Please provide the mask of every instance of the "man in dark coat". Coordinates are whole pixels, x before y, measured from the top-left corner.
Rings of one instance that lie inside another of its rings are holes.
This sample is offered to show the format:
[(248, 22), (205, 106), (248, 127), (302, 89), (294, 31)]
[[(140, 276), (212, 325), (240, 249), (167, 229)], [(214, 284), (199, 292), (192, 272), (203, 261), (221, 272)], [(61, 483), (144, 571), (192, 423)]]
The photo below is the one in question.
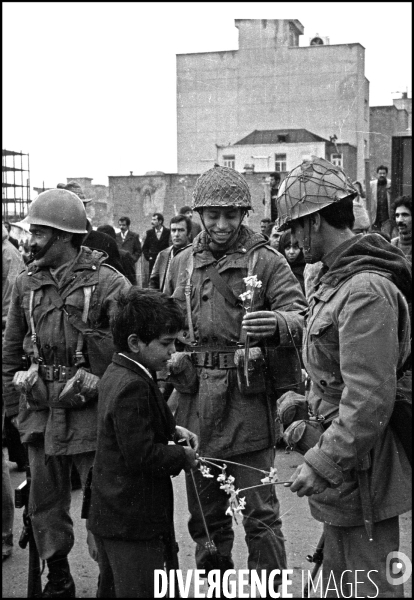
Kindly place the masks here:
[(152, 270), (159, 252), (169, 247), (170, 234), (170, 230), (163, 226), (164, 218), (161, 213), (153, 213), (151, 221), (152, 229), (146, 231), (146, 237), (142, 249), (143, 254), (149, 264), (149, 275), (151, 275)]
[(140, 239), (138, 234), (130, 230), (130, 218), (125, 216), (120, 218), (118, 222), (119, 227), (121, 231), (116, 236), (116, 240), (119, 248), (130, 253), (135, 263), (137, 262), (142, 252)]

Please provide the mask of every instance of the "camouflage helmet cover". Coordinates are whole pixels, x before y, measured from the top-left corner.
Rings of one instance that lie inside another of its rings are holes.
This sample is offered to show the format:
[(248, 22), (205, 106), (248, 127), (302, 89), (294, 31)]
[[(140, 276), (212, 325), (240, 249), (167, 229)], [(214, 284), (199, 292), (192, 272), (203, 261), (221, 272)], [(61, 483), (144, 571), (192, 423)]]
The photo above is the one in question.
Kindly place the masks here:
[(197, 181), (193, 193), (193, 210), (200, 210), (205, 207), (238, 207), (246, 209), (251, 209), (251, 194), (245, 178), (239, 173), (232, 168), (215, 165), (214, 167), (201, 175)]
[(308, 159), (304, 160), (302, 164), (290, 171), (280, 186), (277, 198), (278, 217), (277, 224), (279, 232), (290, 228), (290, 222), (318, 211), (327, 206), (348, 197), (354, 198), (359, 194), (351, 181), (340, 167), (334, 165), (325, 159), (313, 156)]

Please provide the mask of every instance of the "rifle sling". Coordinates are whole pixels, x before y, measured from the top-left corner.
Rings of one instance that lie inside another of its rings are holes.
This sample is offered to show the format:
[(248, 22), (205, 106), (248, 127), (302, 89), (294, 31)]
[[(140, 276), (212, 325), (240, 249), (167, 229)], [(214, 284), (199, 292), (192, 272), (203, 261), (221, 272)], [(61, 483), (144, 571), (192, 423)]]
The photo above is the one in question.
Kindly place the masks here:
[(210, 279), (213, 284), (222, 296), (234, 307), (241, 307), (242, 303), (240, 299), (236, 297), (231, 289), (221, 276), (217, 269), (213, 265), (209, 265), (206, 269), (206, 273)]

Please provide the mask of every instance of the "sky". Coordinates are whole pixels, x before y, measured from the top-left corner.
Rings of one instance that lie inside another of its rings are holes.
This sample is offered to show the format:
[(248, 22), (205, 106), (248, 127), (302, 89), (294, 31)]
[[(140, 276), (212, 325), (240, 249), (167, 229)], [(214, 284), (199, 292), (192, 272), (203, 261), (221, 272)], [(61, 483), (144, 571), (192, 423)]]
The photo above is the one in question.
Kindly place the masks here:
[(365, 73), (370, 83), (370, 106), (389, 105), (406, 90), (411, 98), (411, 2), (405, 2), (150, 2), (47, 2), (3, 2), (3, 148), (30, 154), (31, 187), (53, 187), (69, 177), (91, 177), (94, 184), (108, 184), (108, 175), (143, 175), (149, 171), (177, 172), (176, 129), (176, 54), (238, 49), (238, 31), (234, 25), (234, 19), (298, 19), (306, 29), (298, 44), (305, 46), (314, 35), (329, 36), (331, 44), (360, 43), (365, 47)]

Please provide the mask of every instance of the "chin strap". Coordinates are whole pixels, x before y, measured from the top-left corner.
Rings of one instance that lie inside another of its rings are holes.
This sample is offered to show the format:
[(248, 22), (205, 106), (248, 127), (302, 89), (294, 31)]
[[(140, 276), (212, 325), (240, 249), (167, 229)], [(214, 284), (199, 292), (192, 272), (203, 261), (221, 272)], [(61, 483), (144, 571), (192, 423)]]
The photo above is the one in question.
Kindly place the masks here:
[(41, 250), (35, 254), (33, 255), (31, 252), (30, 259), (27, 264), (28, 264), (34, 261), (38, 260), (44, 256), (55, 242), (59, 235), (59, 234), (60, 233), (56, 232), (55, 233), (54, 232), (49, 240)]
[(311, 218), (306, 218), (304, 225), (304, 240), (303, 251), (304, 259), (306, 263), (312, 263), (311, 244)]

